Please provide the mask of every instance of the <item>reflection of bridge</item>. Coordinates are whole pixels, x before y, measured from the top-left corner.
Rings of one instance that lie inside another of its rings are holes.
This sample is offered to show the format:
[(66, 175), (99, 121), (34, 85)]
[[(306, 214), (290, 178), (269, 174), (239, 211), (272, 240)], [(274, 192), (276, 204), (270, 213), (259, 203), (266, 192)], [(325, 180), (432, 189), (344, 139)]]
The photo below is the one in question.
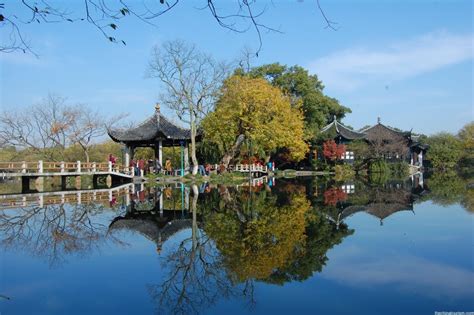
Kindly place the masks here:
[[(9, 209), (23, 207), (43, 207), (48, 205), (69, 204), (106, 203), (112, 205), (117, 203), (119, 198), (123, 197), (125, 205), (133, 208), (139, 210), (144, 208), (144, 203), (149, 199), (145, 197), (145, 185), (141, 183), (139, 184), (126, 184), (111, 188), (87, 190), (70, 190), (46, 192), (36, 192), (17, 194), (4, 194), (0, 195), (0, 209)], [(180, 210), (189, 208), (189, 188), (184, 186), (180, 183), (174, 183), (165, 187), (155, 188), (155, 193), (150, 210), (163, 211), (165, 202), (163, 195), (165, 189), (176, 189), (181, 188), (180, 201), (181, 208), (172, 210)]]
[(114, 188), (106, 189), (84, 190), (74, 190), (50, 192), (38, 192), (22, 194), (6, 194), (0, 195), (0, 209), (4, 209), (24, 207), (43, 207), (48, 205), (67, 204), (99, 203), (103, 203), (105, 202), (112, 203), (120, 197), (128, 195), (133, 189), (133, 184), (126, 184)]
[(62, 189), (66, 189), (66, 183), (67, 177), (76, 177), (76, 186), (80, 186), (80, 176), (86, 175), (93, 176), (93, 183), (96, 188), (99, 177), (106, 177), (108, 182), (108, 186), (111, 186), (113, 182), (123, 182), (123, 180), (131, 180), (133, 177), (129, 171), (128, 167), (122, 167), (119, 165), (114, 165), (110, 162), (106, 163), (84, 163), (80, 161), (74, 162), (49, 162), (40, 161), (36, 162), (0, 162), (0, 172), (3, 178), (8, 177), (21, 177), (22, 181), (22, 191), (26, 192), (30, 191), (30, 180), (34, 178), (36, 187), (41, 191), (45, 177), (61, 177), (61, 185)]
[[(237, 185), (237, 188), (242, 187), (246, 187), (250, 186), (252, 187), (261, 186), (269, 182), (269, 180), (267, 176), (261, 176), (263, 177), (256, 178), (252, 178), (248, 181), (244, 182), (241, 184)], [(272, 181), (275, 179), (271, 179)]]

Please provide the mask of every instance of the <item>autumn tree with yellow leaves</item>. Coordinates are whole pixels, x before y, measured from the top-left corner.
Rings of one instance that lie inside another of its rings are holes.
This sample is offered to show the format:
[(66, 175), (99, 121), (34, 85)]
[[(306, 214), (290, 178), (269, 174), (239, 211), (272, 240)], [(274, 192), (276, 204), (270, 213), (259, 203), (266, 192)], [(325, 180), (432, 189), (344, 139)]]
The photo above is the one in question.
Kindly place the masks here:
[(291, 106), (289, 97), (285, 96), (279, 88), (273, 86), (263, 79), (237, 75), (232, 75), (224, 83), (214, 110), (202, 122), (205, 139), (216, 144), (223, 157), (222, 162), (227, 166), (233, 159), (239, 155), (243, 144), (249, 140), (254, 152), (262, 152), (259, 157), (268, 160), (271, 153), (280, 148), (287, 148), (290, 158), (295, 161), (302, 160), (308, 151), (308, 146), (304, 140), (304, 121), (301, 105)]

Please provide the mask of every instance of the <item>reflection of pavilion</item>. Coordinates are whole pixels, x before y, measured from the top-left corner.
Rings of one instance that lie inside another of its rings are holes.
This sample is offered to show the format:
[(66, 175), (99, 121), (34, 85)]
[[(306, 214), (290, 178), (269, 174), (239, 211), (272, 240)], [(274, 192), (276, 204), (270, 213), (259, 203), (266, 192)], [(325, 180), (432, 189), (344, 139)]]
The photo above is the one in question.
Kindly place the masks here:
[(357, 191), (356, 197), (366, 194), (366, 202), (363, 204), (358, 204), (349, 200), (340, 204), (339, 209), (336, 216), (332, 216), (331, 220), (338, 225), (348, 218), (357, 213), (364, 212), (380, 220), (380, 225), (383, 225), (383, 220), (396, 213), (404, 211), (409, 211), (414, 213), (413, 207), (414, 201), (425, 193), (422, 174), (420, 173), (411, 176), (410, 181), (403, 183), (388, 183), (383, 186), (367, 188)]
[(181, 231), (194, 228), (195, 223), (197, 227), (197, 219), (189, 210), (189, 188), (182, 186), (181, 189), (173, 189), (174, 195), (180, 195), (178, 202), (167, 202), (172, 196), (167, 195), (167, 190), (172, 188), (160, 187), (154, 187), (135, 191), (130, 198), (130, 202), (125, 215), (116, 217), (109, 225), (109, 232), (121, 230), (127, 230), (138, 233), (156, 244), (158, 252), (161, 251), (162, 245), (172, 236)]
[(345, 208), (340, 212), (338, 216), (338, 220), (337, 224), (356, 213), (360, 212), (364, 212), (369, 214), (379, 219), (382, 226), (383, 224), (383, 220), (393, 214), (398, 212), (405, 211), (410, 211), (414, 213), (413, 208), (413, 202), (405, 202), (383, 203), (371, 203), (367, 205), (361, 206), (349, 206)]

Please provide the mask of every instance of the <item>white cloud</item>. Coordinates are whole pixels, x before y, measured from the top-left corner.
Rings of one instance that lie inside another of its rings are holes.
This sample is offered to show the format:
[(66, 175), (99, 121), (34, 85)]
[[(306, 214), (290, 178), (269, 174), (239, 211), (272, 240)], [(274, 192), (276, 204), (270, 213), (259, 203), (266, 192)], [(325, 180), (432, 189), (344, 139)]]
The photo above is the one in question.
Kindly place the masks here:
[[(446, 297), (451, 298), (468, 297), (474, 295), (474, 273), (470, 270), (441, 263), (433, 262), (422, 258), (409, 255), (399, 254), (398, 255), (388, 254), (380, 255), (380, 257), (372, 257), (363, 249), (354, 250), (331, 257), (331, 263), (326, 267), (321, 276), (332, 280), (357, 287), (374, 287), (378, 286), (391, 285), (403, 291), (417, 292), (419, 294), (434, 297)], [(360, 257), (366, 257), (366, 260), (361, 261)]]
[(435, 32), (409, 40), (393, 43), (382, 48), (364, 47), (352, 48), (330, 54), (316, 60), (309, 65), (310, 71), (317, 74), (327, 86), (340, 90), (352, 90), (367, 83), (379, 80), (391, 81), (400, 80), (436, 70), (446, 66), (452, 65), (474, 58), (473, 46), (474, 34), (455, 35), (445, 32)]

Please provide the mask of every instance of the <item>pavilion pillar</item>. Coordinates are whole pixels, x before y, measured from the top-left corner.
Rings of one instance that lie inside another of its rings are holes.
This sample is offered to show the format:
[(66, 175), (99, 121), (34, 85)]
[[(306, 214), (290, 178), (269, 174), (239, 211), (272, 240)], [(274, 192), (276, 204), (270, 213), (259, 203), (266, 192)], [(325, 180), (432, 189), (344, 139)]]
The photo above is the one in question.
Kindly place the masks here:
[(125, 160), (124, 164), (125, 162), (124, 168), (125, 166), (125, 170), (128, 170), (130, 166), (130, 151), (131, 151), (129, 146), (127, 145), (126, 144), (125, 151)]
[(162, 144), (162, 140), (159, 140), (158, 145), (158, 157), (159, 163), (163, 169), (163, 156), (162, 147), (163, 149)]

